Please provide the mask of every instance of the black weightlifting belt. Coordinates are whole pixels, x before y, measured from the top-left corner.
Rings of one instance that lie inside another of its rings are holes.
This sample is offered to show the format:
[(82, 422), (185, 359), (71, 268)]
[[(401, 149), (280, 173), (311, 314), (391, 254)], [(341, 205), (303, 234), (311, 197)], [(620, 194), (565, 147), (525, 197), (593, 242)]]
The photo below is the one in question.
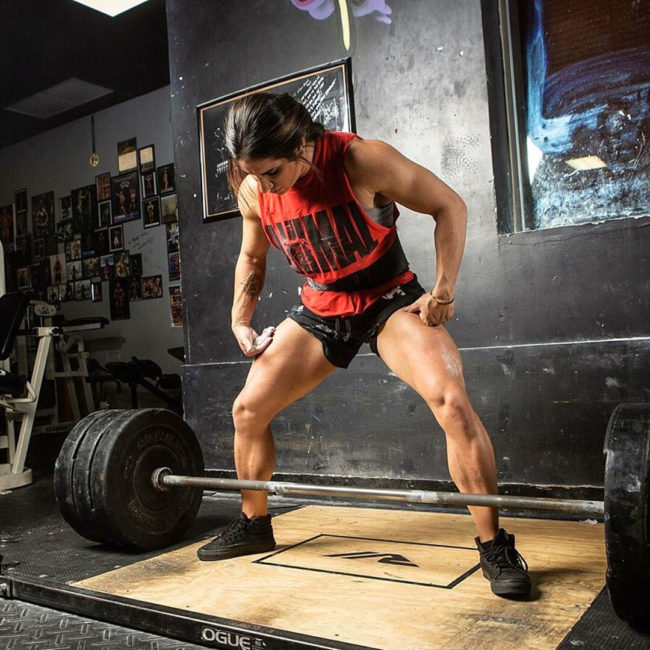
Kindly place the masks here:
[(338, 291), (349, 292), (369, 289), (380, 285), (408, 270), (409, 265), (397, 236), (389, 249), (383, 256), (368, 267), (355, 272), (332, 283), (322, 284), (315, 281), (311, 278), (307, 278), (307, 283), (314, 289), (322, 291)]

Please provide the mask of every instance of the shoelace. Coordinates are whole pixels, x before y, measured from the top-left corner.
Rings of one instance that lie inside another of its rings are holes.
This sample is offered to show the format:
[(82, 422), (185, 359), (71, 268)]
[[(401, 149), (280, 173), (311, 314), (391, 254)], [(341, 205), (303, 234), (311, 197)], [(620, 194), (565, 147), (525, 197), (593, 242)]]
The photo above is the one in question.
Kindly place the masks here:
[(485, 552), (485, 557), (487, 561), (501, 569), (512, 568), (524, 572), (528, 571), (528, 566), (525, 560), (514, 547), (500, 545), (490, 549)]
[(217, 537), (217, 539), (221, 539), (228, 543), (234, 541), (239, 537), (246, 532), (249, 522), (242, 518), (239, 518), (232, 521)]

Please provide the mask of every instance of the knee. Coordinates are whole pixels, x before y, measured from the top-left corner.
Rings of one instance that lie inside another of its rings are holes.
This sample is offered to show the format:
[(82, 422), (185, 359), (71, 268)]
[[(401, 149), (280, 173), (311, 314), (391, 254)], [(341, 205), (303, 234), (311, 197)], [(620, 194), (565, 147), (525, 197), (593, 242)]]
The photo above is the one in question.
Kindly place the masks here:
[(271, 421), (274, 414), (268, 412), (261, 400), (257, 400), (254, 396), (248, 395), (245, 390), (238, 395), (233, 404), (232, 413), (233, 422), (235, 430), (238, 434), (245, 434), (249, 432), (254, 432), (265, 429)]
[(460, 386), (449, 386), (442, 390), (438, 391), (427, 400), (429, 405), (435, 416), (447, 435), (460, 435), (471, 437), (475, 431), (475, 419), (474, 412), (464, 389)]

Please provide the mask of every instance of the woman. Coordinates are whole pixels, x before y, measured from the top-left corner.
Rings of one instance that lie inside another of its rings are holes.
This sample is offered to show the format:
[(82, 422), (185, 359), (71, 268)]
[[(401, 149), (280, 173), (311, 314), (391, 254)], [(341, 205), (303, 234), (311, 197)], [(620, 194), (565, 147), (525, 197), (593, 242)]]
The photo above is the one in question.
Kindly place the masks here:
[[(362, 139), (352, 134), (327, 132), (312, 120), (306, 108), (289, 96), (254, 92), (234, 102), (226, 119), (225, 134), (229, 155), (229, 177), (243, 217), (243, 239), (235, 271), (232, 331), (245, 356), (255, 358), (246, 382), (233, 407), (236, 470), (239, 479), (270, 480), (275, 458), (270, 423), (277, 413), (318, 386), (337, 367), (346, 368), (364, 341), (382, 358), (391, 371), (423, 397), (446, 434), (449, 467), (452, 478), (462, 492), (497, 493), (495, 461), (491, 443), (466, 394), (459, 352), (443, 324), (452, 318), (457, 277), (465, 241), (466, 207), (458, 195), (429, 171), (411, 161), (383, 142)], [(496, 594), (518, 596), (529, 594), (530, 582), (523, 559), (514, 549), (514, 537), (498, 527), (497, 508), (469, 507), (478, 531), (477, 543), (483, 570)], [(282, 249), (291, 267), (307, 278), (300, 303), (275, 330), (260, 337), (250, 324), (264, 283), (266, 254), (270, 244)], [(242, 491), (242, 514), (216, 538), (197, 552), (202, 560), (212, 560), (272, 550), (275, 546), (265, 492)], [(409, 267), (396, 234), (397, 203), (435, 218), (436, 282), (430, 293), (424, 290)]]

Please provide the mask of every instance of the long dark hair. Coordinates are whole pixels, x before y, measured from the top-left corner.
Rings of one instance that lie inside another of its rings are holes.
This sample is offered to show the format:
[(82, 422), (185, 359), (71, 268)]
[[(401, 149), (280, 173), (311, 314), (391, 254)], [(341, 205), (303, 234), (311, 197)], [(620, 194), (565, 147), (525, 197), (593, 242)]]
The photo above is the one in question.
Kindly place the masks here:
[(227, 177), (230, 185), (236, 195), (244, 175), (236, 163), (237, 159), (248, 160), (268, 158), (285, 158), (291, 160), (302, 158), (295, 153), (303, 142), (310, 143), (322, 136), (325, 130), (322, 124), (313, 121), (307, 109), (302, 104), (286, 93), (278, 94), (267, 92), (256, 92), (244, 96), (235, 101), (230, 108), (226, 117), (224, 128), (226, 145), (229, 153)]

